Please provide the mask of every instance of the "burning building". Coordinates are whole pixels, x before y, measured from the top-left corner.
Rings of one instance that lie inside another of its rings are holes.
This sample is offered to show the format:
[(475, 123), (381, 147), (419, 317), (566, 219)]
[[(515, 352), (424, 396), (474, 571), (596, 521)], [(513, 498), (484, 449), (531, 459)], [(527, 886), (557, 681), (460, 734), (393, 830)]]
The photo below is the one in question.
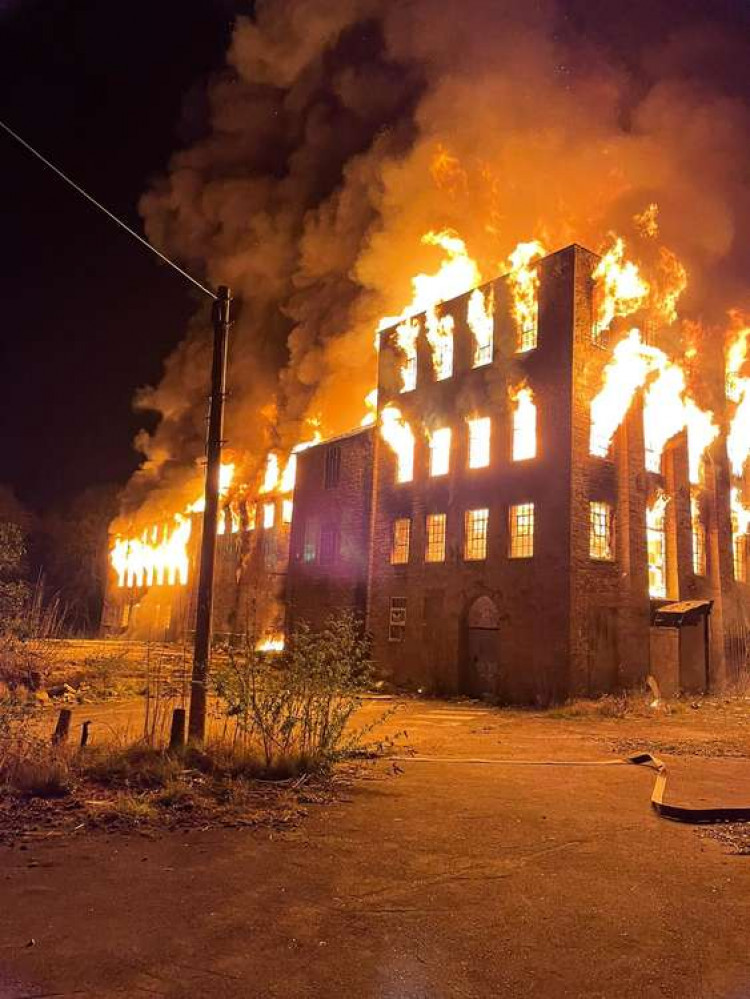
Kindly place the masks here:
[[(673, 326), (685, 276), (677, 261), (661, 259), (670, 281), (647, 281), (617, 239), (601, 258), (576, 244), (547, 256), (539, 243), (522, 243), (510, 258), (508, 275), (443, 301), (415, 293), (416, 309), (380, 325), (376, 411), (361, 429), (298, 450), (279, 474), (279, 455), (269, 455), (265, 480), (253, 499), (227, 501), (218, 552), (215, 632), (274, 649), (300, 619), (318, 628), (328, 615), (346, 607), (361, 616), (380, 668), (398, 684), (495, 698), (506, 703), (546, 702), (629, 687), (653, 673), (664, 691), (718, 689), (747, 665), (749, 633), (748, 532), (750, 525), (750, 378), (746, 377), (750, 332), (736, 315), (725, 348), (699, 358), (688, 329), (680, 327), (681, 357), (666, 352), (660, 331)], [(118, 560), (105, 614), (106, 629), (156, 630), (173, 637), (190, 630), (196, 509), (180, 515), (163, 539), (170, 564), (141, 558), (147, 535)], [(452, 289), (473, 283), (478, 275), (464, 269)]]

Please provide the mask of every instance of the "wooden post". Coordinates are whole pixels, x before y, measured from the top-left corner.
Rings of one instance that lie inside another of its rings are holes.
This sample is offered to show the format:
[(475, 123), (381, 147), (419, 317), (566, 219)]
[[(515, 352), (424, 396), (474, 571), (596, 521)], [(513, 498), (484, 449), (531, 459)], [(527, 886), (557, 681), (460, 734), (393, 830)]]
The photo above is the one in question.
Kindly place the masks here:
[(52, 736), (52, 743), (55, 745), (67, 742), (71, 725), (72, 711), (68, 708), (61, 708), (59, 714), (55, 730)]
[(188, 731), (190, 742), (201, 743), (205, 735), (207, 692), (207, 683), (210, 655), (214, 568), (219, 500), (224, 401), (226, 380), (227, 346), (230, 317), (231, 293), (227, 287), (221, 285), (214, 306), (214, 336), (210, 404), (206, 454), (205, 505), (203, 519), (197, 596), (196, 625)]
[(88, 744), (89, 734), (89, 728), (91, 724), (91, 720), (85, 720), (82, 724), (81, 728), (80, 747), (83, 748)]
[(186, 713), (184, 708), (175, 708), (173, 711), (169, 743), (170, 752), (182, 748), (185, 741), (185, 723)]

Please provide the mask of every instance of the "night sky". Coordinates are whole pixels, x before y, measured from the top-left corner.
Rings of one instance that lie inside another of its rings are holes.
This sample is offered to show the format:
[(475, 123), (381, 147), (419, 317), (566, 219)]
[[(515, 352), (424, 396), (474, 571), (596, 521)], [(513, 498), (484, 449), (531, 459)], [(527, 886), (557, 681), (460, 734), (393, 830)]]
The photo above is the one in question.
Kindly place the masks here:
[[(0, 392), (1, 484), (11, 485), (24, 503), (40, 512), (64, 505), (87, 487), (112, 482), (123, 486), (140, 461), (131, 441), (148, 418), (131, 410), (135, 389), (160, 381), (164, 359), (182, 338), (197, 294), (185, 280), (163, 265), (1, 132), (2, 170), (0, 201), (3, 227)], [(252, 11), (251, 0), (155, 0), (115, 4), (110, 0), (0, 0), (0, 116), (133, 227), (141, 228), (136, 204), (154, 176), (165, 170), (171, 151), (190, 145), (201, 133), (206, 79), (222, 67), (235, 13)], [(741, 38), (748, 26), (748, 4), (737, 0), (690, 0), (677, 4), (572, 1), (567, 6), (569, 29), (616, 48), (625, 62), (642, 37), (668, 35), (676, 12), (682, 20), (710, 18)], [(748, 87), (746, 66), (714, 67), (717, 74), (736, 76), (742, 87)]]
[[(139, 462), (130, 442), (145, 418), (132, 412), (133, 389), (159, 379), (164, 358), (182, 336), (196, 297), (189, 284), (153, 257), (1, 132), (2, 165), (0, 204), (3, 231), (0, 372), (0, 439), (3, 453), (0, 484), (11, 485), (24, 503), (39, 510), (62, 506), (87, 486), (113, 482), (123, 484)], [(0, 112), (2, 119), (140, 232), (137, 202), (152, 177), (166, 166), (170, 152), (193, 139), (201, 121), (201, 96), (206, 77), (222, 65), (236, 4), (219, 0), (192, 5), (181, 0), (135, 1), (120, 6), (105, 0), (0, 0)]]

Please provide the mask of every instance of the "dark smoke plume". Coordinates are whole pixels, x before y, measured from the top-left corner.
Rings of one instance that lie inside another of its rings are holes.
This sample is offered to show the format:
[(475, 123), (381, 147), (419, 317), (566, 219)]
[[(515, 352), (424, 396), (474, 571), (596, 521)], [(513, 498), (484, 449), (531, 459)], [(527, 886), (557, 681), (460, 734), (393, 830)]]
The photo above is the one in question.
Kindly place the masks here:
[[(214, 283), (230, 283), (242, 304), (232, 337), (227, 438), (242, 463), (242, 480), (252, 483), (268, 446), (287, 448), (306, 435), (305, 418), (320, 418), (324, 435), (347, 430), (364, 416), (363, 398), (375, 381), (373, 333), (380, 316), (397, 314), (409, 301), (412, 274), (437, 269), (441, 251), (420, 241), (426, 231), (452, 227), (464, 238), (485, 279), (495, 276), (517, 241), (540, 238), (550, 251), (574, 241), (598, 250), (612, 228), (635, 239), (632, 216), (658, 201), (661, 240), (682, 258), (691, 278), (681, 311), (707, 326), (723, 323), (727, 307), (746, 304), (750, 245), (748, 165), (750, 47), (745, 24), (732, 22), (731, 7), (684, 2), (614, 4), (424, 0), (259, 0), (254, 19), (238, 18), (223, 74), (210, 85), (205, 136), (192, 147), (174, 154), (169, 171), (141, 200), (148, 238)], [(145, 504), (148, 513), (195, 497), (196, 465), (202, 453), (210, 333), (207, 315), (201, 312), (167, 364), (162, 384), (139, 393), (137, 404), (162, 414), (156, 432), (137, 441), (147, 460), (126, 493), (126, 509)]]

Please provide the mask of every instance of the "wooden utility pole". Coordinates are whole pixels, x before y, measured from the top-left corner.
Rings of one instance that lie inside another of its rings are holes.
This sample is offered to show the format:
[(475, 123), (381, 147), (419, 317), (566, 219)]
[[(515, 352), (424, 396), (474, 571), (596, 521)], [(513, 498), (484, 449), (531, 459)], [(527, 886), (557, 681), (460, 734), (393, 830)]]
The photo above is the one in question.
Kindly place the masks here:
[(220, 492), (221, 455), (223, 439), (223, 416), (226, 380), (227, 347), (230, 318), (231, 293), (228, 287), (220, 285), (213, 309), (214, 333), (210, 404), (206, 453), (205, 506), (203, 517), (198, 586), (195, 640), (188, 729), (188, 739), (194, 743), (201, 743), (205, 736), (207, 693), (207, 685), (210, 657), (214, 567)]

